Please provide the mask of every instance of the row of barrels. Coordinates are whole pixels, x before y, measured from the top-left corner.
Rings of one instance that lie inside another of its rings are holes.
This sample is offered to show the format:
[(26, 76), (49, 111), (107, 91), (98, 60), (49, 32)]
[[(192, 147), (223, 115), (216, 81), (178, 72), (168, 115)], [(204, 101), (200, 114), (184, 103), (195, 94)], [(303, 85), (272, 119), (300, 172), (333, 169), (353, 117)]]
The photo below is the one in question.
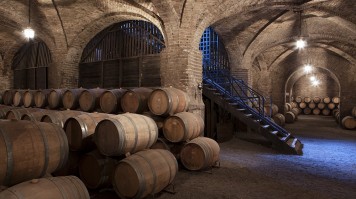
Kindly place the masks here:
[[(351, 110), (351, 114), (342, 118), (341, 123), (342, 126), (346, 129), (351, 130), (355, 130), (356, 128), (356, 107), (355, 107)], [(340, 112), (339, 110), (334, 113), (335, 120), (338, 122), (340, 121)]]
[[(110, 114), (94, 113), (81, 113), (77, 111), (51, 111), (51, 114), (46, 113), (47, 123), (54, 119), (68, 117), (67, 121), (60, 121), (57, 126), (64, 128), (67, 135), (69, 146), (74, 151), (83, 147), (87, 149), (91, 145), (92, 140), (84, 136), (92, 133), (93, 125), (89, 122), (97, 119), (93, 118), (100, 118), (97, 127), (101, 122), (101, 126), (98, 131), (101, 136), (98, 143), (95, 138), (94, 140), (100, 152), (90, 152), (81, 156), (79, 166), (79, 175), (86, 185), (90, 188), (97, 188), (109, 185), (111, 181), (102, 179), (109, 179), (108, 174), (110, 170), (117, 161), (113, 160), (120, 155), (131, 153), (135, 153), (143, 148), (150, 147), (156, 138), (158, 133), (154, 126), (154, 122), (150, 122), (148, 117), (143, 116), (147, 121), (143, 121), (135, 114), (128, 114), (104, 116)], [(189, 141), (183, 145), (180, 150), (181, 161), (185, 167), (191, 170), (199, 170), (213, 165), (218, 160), (219, 146), (215, 141), (208, 138), (199, 137)], [(69, 155), (69, 166), (65, 166), (67, 171), (73, 171), (73, 164), (71, 160), (78, 160), (74, 154), (79, 154), (72, 152)], [(135, 135), (139, 133), (140, 137), (135, 137), (132, 132), (124, 135), (116, 135), (125, 130), (135, 131)], [(29, 119), (33, 114), (46, 112), (49, 110), (41, 111), (28, 112), (22, 115), (27, 115)], [(12, 107), (10, 113), (17, 112), (27, 112), (22, 109)], [(134, 126), (127, 125), (136, 120), (139, 123)], [(110, 117), (117, 117), (122, 116), (120, 120), (115, 120)], [(22, 118), (27, 118), (17, 114), (6, 114), (7, 116), (12, 115), (20, 116)], [(144, 127), (146, 123), (151, 123), (151, 127)], [(86, 126), (79, 126), (74, 123), (81, 124), (85, 124)], [(82, 118), (79, 122), (75, 122), (75, 119)], [(172, 123), (180, 123), (182, 126), (184, 123), (178, 121)], [(90, 130), (83, 133), (81, 130), (83, 129)], [(195, 126), (192, 131), (198, 131)], [(107, 155), (111, 157), (104, 156), (101, 151)], [(69, 114), (73, 118), (68, 118)], [(52, 121), (59, 122), (56, 119)], [(184, 127), (181, 129), (190, 129)], [(68, 175), (68, 172), (63, 173)], [(93, 136), (96, 138), (100, 136)], [(139, 129), (139, 131), (134, 130)]]
[(323, 103), (327, 104), (331, 103), (338, 104), (340, 103), (340, 98), (338, 97), (332, 97), (334, 98), (326, 97), (322, 98), (317, 96), (312, 98), (310, 97), (306, 97), (296, 96), (293, 101), (295, 101), (297, 103), (301, 103), (303, 102), (308, 104), (311, 103), (316, 103), (314, 104)]
[(3, 100), (2, 102), (6, 105), (12, 105), (18, 107), (22, 106), (26, 108), (33, 107), (39, 108), (60, 109), (80, 110), (87, 112), (92, 112), (117, 113), (121, 112), (140, 113), (149, 111), (156, 115), (172, 115), (176, 113), (183, 112), (188, 109), (189, 101), (189, 96), (181, 90), (171, 87), (154, 89), (141, 87), (140, 88), (126, 89), (114, 89), (110, 90), (98, 88), (94, 89), (84, 89), (80, 88), (76, 89), (56, 89), (34, 90), (5, 90), (2, 95)]
[(275, 114), (272, 118), (275, 123), (281, 126), (283, 126), (287, 123), (291, 123), (295, 122), (298, 118), (299, 113), (300, 113), (298, 108), (294, 107), (293, 109), (291, 106), (287, 106), (286, 104), (285, 109), (285, 113), (283, 114), (279, 113)]

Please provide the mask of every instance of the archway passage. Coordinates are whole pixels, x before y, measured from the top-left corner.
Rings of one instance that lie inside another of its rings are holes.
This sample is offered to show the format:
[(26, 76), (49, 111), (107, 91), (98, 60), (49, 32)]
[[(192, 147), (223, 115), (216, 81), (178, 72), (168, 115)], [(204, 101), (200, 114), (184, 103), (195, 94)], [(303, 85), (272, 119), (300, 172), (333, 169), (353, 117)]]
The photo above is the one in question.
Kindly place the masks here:
[(108, 27), (96, 35), (86, 46), (82, 54), (81, 62), (79, 66), (79, 86), (88, 88), (101, 87), (105, 88), (116, 87), (129, 87), (152, 86), (161, 86), (160, 69), (160, 53), (165, 46), (162, 33), (156, 26), (149, 22), (137, 20), (131, 20), (114, 24)]
[(52, 60), (51, 53), (47, 46), (44, 42), (40, 41), (34, 41), (30, 40), (29, 42), (25, 44), (18, 50), (13, 59), (12, 63), (12, 67), (14, 74), (14, 88), (19, 89), (44, 89), (48, 87), (48, 67)]

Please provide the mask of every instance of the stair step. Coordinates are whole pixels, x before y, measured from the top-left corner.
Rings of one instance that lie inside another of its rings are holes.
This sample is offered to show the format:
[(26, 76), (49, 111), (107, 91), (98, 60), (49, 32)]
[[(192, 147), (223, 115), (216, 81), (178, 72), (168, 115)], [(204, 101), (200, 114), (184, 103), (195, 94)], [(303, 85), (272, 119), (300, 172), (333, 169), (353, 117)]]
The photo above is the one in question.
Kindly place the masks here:
[(212, 94), (221, 96), (224, 95), (218, 92), (215, 92)]
[(291, 136), (289, 133), (288, 135), (281, 138), (281, 142), (282, 141), (286, 142)]
[(235, 109), (242, 112), (246, 110), (247, 109)]
[(271, 131), (271, 134), (277, 135), (278, 133), (278, 131)]
[(253, 120), (258, 123), (262, 121), (261, 119), (255, 119), (257, 120)]
[(270, 127), (270, 125), (262, 125), (262, 128), (266, 129)]
[(238, 103), (229, 103), (229, 105), (234, 106), (238, 105)]
[(295, 148), (296, 142), (299, 140), (296, 138), (292, 139), (289, 139), (287, 142), (287, 144), (293, 148)]
[(252, 114), (245, 114), (246, 117), (252, 117)]

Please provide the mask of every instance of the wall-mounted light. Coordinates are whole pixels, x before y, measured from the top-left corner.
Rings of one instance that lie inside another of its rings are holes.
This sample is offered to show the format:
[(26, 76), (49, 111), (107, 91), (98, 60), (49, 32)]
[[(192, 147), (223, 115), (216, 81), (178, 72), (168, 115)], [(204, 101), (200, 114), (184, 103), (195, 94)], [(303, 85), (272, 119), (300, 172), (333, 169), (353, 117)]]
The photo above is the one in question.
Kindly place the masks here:
[(311, 72), (313, 68), (310, 64), (308, 64), (304, 66), (304, 70), (306, 74), (307, 72), (307, 74)]

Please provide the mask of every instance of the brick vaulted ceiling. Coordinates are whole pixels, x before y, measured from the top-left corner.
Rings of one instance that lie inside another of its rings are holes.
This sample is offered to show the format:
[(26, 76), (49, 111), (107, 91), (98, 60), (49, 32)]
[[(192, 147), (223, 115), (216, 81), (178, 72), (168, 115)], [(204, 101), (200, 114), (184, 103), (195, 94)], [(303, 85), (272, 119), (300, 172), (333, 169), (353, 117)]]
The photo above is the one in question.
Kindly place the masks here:
[[(162, 1), (154, 0), (49, 0), (31, 0), (31, 25), (36, 31), (39, 37), (50, 46), (71, 46), (74, 39), (91, 23), (109, 14), (114, 10), (119, 13), (125, 14), (128, 9), (137, 9), (133, 12), (142, 13), (150, 13), (146, 20), (155, 19), (163, 24), (166, 31), (174, 30), (171, 26), (176, 26), (171, 22), (177, 20), (181, 28), (190, 29), (198, 35), (202, 35), (195, 29), (213, 26), (226, 44), (237, 43), (239, 49), (231, 49), (239, 52), (240, 56), (249, 57), (247, 64), (251, 65), (257, 57), (263, 56), (268, 68), (272, 67), (294, 51), (293, 44), (298, 35), (299, 28), (297, 10), (302, 10), (303, 32), (306, 36), (310, 44), (339, 55), (351, 62), (355, 62), (356, 56), (356, 3), (351, 0), (261, 0), (242, 1), (228, 0), (168, 0)], [(28, 24), (28, 0), (1, 0), (0, 5), (0, 53), (3, 54), (10, 50), (15, 49), (25, 41), (21, 36), (21, 32)]]

